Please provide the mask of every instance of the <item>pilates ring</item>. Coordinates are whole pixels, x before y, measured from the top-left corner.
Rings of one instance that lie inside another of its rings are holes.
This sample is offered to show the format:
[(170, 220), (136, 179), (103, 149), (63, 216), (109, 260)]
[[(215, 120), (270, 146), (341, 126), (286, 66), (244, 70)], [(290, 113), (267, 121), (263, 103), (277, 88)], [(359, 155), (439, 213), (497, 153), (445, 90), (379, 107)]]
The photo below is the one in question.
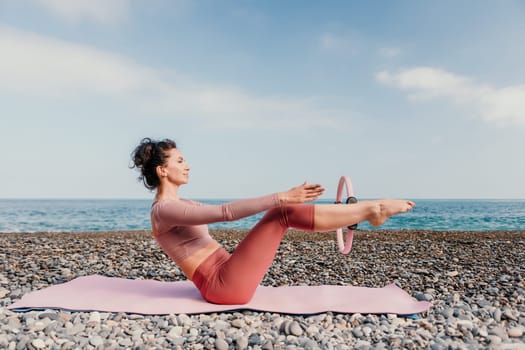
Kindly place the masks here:
[[(353, 189), (351, 181), (348, 176), (342, 176), (339, 181), (337, 191), (336, 199), (335, 204), (342, 204), (343, 190), (346, 189), (346, 193), (347, 197), (344, 203), (347, 204), (352, 204), (357, 203), (357, 198), (353, 194)], [(358, 229), (357, 228), (357, 223), (347, 227), (346, 234), (346, 239), (343, 238), (343, 228), (338, 228), (336, 232), (337, 236), (337, 241), (339, 250), (343, 254), (347, 254), (351, 251), (354, 230)]]

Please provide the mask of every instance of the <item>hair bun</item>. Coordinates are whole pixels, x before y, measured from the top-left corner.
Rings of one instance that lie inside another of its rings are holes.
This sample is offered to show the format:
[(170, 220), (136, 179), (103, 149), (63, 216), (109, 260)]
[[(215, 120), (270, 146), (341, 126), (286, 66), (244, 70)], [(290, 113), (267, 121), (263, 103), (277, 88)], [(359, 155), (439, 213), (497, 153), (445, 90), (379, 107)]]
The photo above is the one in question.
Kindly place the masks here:
[(138, 178), (148, 189), (152, 190), (160, 185), (160, 180), (156, 173), (157, 166), (161, 166), (166, 164), (168, 156), (167, 151), (176, 147), (176, 143), (170, 139), (166, 139), (159, 141), (151, 140), (153, 139), (147, 137), (142, 139), (138, 146), (134, 150), (131, 155), (133, 163), (132, 168), (137, 168), (141, 174)]

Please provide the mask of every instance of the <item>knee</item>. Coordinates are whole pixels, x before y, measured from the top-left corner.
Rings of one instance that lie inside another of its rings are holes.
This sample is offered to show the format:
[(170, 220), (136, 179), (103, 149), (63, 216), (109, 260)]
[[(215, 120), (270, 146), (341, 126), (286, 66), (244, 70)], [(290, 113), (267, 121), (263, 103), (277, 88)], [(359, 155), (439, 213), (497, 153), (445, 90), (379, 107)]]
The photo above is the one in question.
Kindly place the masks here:
[(287, 205), (279, 207), (268, 210), (263, 220), (278, 222), (282, 228), (301, 228), (303, 220), (302, 218), (304, 209), (302, 205)]
[(281, 225), (287, 228), (293, 228), (308, 231), (312, 231), (314, 226), (314, 204), (297, 204), (295, 205), (288, 205), (277, 208), (272, 209), (267, 213), (274, 219), (278, 219)]

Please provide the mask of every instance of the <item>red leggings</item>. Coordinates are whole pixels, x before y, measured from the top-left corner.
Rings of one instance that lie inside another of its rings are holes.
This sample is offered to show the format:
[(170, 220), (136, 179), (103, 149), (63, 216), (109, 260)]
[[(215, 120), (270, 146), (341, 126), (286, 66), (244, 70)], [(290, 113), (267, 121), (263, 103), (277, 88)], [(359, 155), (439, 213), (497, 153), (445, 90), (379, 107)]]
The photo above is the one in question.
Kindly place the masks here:
[(197, 267), (192, 279), (204, 298), (209, 302), (219, 304), (244, 304), (250, 301), (254, 294), (256, 289), (271, 265), (284, 234), (289, 227), (313, 232), (314, 224), (314, 204), (300, 204), (271, 209), (265, 215), (239, 244), (231, 255), (222, 247), (218, 249)]

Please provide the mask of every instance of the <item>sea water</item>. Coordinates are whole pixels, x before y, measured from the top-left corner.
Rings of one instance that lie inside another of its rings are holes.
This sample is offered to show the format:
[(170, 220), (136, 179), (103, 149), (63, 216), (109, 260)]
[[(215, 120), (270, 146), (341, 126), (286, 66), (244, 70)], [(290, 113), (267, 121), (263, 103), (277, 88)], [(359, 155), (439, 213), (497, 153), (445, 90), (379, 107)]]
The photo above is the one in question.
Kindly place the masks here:
[[(150, 230), (149, 213), (152, 201), (143, 199), (127, 200), (68, 200), (56, 199), (52, 200), (0, 199), (0, 232), (80, 232), (134, 230)], [(437, 200), (419, 199), (413, 211), (390, 218), (381, 228), (373, 228), (366, 223), (360, 224), (359, 229), (417, 229), (439, 231), (451, 231), (525, 230), (525, 200), (483, 200), (441, 199)], [(262, 217), (263, 213), (235, 221), (211, 224), (209, 229), (235, 229), (248, 230)], [(227, 200), (198, 200), (204, 203), (215, 205), (227, 202)], [(329, 201), (318, 201), (318, 203), (332, 203)]]

